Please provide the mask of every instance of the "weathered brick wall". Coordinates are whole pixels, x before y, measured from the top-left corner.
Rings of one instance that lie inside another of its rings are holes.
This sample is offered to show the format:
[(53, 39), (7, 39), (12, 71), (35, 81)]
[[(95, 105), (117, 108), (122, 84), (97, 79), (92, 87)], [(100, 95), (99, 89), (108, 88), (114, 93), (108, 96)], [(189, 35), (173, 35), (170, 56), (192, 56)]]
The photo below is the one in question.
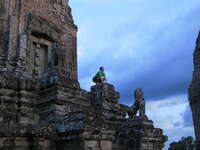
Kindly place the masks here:
[[(26, 64), (30, 63), (30, 58), (26, 58), (31, 50), (30, 45), (26, 42), (31, 39), (31, 34), (32, 30), (29, 25), (29, 18), (30, 14), (35, 17), (42, 18), (41, 23), (44, 22), (50, 26), (56, 26), (56, 29), (60, 30), (59, 34), (53, 42), (59, 42), (62, 50), (62, 59), (62, 63), (60, 63), (59, 67), (69, 73), (71, 79), (77, 80), (77, 47), (76, 43), (77, 35), (77, 27), (74, 25), (73, 20), (71, 13), (71, 9), (68, 5), (68, 0), (0, 0), (0, 9), (1, 13), (0, 14), (0, 18), (1, 22), (3, 22), (0, 26), (0, 47), (1, 51), (6, 51), (5, 53), (8, 54), (8, 59), (11, 59), (10, 63), (11, 65), (14, 63), (13, 59), (20, 57), (20, 61), (25, 61)], [(41, 30), (37, 32), (43, 33), (42, 26), (37, 27)], [(54, 33), (50, 28), (47, 32), (53, 32), (48, 35), (50, 35)], [(7, 32), (7, 35), (3, 34)], [(3, 56), (4, 52), (1, 52), (2, 54)], [(26, 70), (28, 70), (26, 65)]]

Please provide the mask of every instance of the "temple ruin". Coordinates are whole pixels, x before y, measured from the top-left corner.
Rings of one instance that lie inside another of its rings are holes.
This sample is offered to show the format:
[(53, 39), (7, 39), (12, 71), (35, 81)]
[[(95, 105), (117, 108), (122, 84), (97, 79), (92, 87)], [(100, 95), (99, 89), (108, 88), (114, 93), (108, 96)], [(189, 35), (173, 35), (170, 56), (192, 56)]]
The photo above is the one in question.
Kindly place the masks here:
[(193, 64), (194, 62), (194, 67), (193, 78), (192, 82), (189, 88), (189, 98), (191, 109), (192, 111), (194, 124), (196, 137), (196, 150), (200, 150), (200, 33), (199, 35), (196, 42), (196, 47), (193, 55), (194, 59)]
[[(119, 103), (120, 94), (116, 92), (114, 86), (107, 83), (99, 84), (92, 86), (89, 92), (80, 88), (77, 76), (77, 27), (74, 23), (71, 13), (71, 9), (68, 4), (68, 0), (0, 0), (0, 150), (161, 150), (164, 146), (167, 137), (163, 135), (163, 130), (154, 127), (153, 122), (149, 120), (145, 113), (144, 97), (141, 89), (136, 90), (136, 104), (131, 107), (126, 106)], [(139, 109), (140, 115), (136, 115)]]

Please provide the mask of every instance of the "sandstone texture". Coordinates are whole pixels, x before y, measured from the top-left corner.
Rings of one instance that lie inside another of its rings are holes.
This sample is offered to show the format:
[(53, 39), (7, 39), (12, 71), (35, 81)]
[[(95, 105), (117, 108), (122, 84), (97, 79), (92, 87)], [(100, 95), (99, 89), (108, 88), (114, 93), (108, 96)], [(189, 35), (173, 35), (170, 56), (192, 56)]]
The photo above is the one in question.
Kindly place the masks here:
[(193, 55), (194, 59), (193, 64), (194, 62), (194, 66), (193, 79), (189, 88), (189, 98), (191, 109), (192, 111), (194, 124), (196, 137), (196, 150), (200, 150), (200, 33), (199, 35), (196, 42), (196, 47)]

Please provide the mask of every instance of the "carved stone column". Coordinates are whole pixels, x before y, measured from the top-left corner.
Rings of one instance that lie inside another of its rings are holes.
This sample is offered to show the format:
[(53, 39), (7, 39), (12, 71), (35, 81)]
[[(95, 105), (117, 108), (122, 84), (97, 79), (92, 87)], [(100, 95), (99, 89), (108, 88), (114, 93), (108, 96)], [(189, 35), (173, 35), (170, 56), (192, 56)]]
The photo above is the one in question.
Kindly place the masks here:
[(12, 69), (14, 66), (14, 69), (17, 65), (17, 50), (19, 50), (18, 43), (18, 20), (17, 16), (11, 15), (9, 18), (9, 37), (8, 52), (8, 64), (11, 68), (12, 65)]
[(18, 59), (19, 45), (19, 23), (20, 9), (21, 1), (19, 0), (20, 1), (13, 0), (9, 0), (9, 8), (8, 25), (8, 53), (7, 51), (8, 59), (8, 63), (7, 63), (11, 70), (14, 69), (16, 69)]

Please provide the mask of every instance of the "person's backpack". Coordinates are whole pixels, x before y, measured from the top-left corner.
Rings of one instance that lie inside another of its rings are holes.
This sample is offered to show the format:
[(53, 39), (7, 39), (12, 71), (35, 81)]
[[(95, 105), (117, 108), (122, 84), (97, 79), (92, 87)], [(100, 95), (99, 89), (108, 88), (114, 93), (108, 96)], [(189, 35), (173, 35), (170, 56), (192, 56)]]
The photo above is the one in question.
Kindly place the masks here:
[(95, 75), (92, 79), (92, 81), (96, 83), (97, 81), (97, 77)]

